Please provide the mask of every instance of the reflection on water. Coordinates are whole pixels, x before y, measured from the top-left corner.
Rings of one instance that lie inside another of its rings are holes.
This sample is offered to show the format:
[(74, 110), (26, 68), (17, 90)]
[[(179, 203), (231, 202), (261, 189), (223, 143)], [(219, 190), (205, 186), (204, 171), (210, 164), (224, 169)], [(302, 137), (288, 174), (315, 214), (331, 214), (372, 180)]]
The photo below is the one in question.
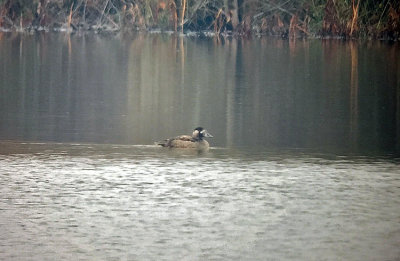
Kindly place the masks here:
[(336, 149), (355, 151), (383, 150), (400, 152), (400, 84), (399, 45), (395, 44), (311, 40), (307, 41), (286, 41), (274, 39), (223, 39), (217, 42), (212, 39), (187, 38), (164, 35), (107, 36), (87, 35), (38, 34), (32, 35), (2, 33), (0, 39), (0, 139), (16, 140), (109, 143), (126, 144), (150, 144), (162, 138), (191, 132), (194, 127), (202, 125), (215, 134), (212, 144), (216, 146), (264, 146)]
[(400, 256), (400, 225), (399, 162), (387, 158), (345, 157), (322, 155), (299, 150), (273, 151), (214, 149), (202, 156), (180, 153), (154, 146), (42, 144), (2, 142), (0, 148), (0, 224), (2, 232), (0, 236), (0, 258), (6, 260), (234, 260), (395, 260)]
[[(286, 41), (274, 39), (210, 39), (156, 35), (115, 36), (44, 34), (0, 34), (0, 260), (397, 260), (400, 256), (400, 178), (398, 154), (400, 150), (400, 61), (398, 44), (310, 40), (306, 41)], [(170, 150), (152, 145), (154, 141), (179, 134), (188, 134), (199, 125), (207, 128), (214, 136), (210, 152), (201, 155), (183, 150)]]

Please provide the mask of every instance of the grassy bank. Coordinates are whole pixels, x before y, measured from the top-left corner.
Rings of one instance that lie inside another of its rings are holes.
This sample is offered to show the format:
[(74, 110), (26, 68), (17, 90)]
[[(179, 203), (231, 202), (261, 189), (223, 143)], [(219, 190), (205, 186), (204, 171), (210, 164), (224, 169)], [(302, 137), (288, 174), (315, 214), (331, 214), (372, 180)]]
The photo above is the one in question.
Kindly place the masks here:
[(276, 35), (286, 37), (327, 36), (380, 38), (400, 40), (400, 4), (398, 0), (273, 0), (162, 0), (0, 0), (0, 27), (4, 30), (28, 30), (53, 29), (74, 31), (75, 30), (128, 31), (158, 29), (176, 31), (188, 30), (195, 31), (209, 30), (219, 33)]

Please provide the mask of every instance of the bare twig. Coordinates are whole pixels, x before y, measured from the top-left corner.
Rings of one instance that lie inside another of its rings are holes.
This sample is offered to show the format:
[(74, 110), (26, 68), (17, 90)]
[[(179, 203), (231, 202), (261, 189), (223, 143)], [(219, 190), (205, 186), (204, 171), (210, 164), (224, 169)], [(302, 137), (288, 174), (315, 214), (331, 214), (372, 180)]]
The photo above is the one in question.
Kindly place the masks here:
[(7, 16), (2, 15), (1, 17), (0, 15), (0, 18), (6, 20), (11, 26), (11, 27), (15, 28), (16, 27), (13, 21)]
[(205, 7), (206, 5), (209, 1), (210, 0), (204, 0), (200, 1), (196, 1), (195, 3), (197, 4), (192, 8), (194, 9), (191, 11), (191, 15), (185, 19), (184, 23), (185, 25), (188, 21), (192, 21), (193, 17), (197, 12), (199, 10)]
[(387, 1), (387, 2), (383, 10), (379, 19), (377, 27), (379, 28), (382, 18), (385, 12), (388, 5), (389, 5), (390, 1)]
[(300, 30), (306, 34), (309, 35), (311, 34), (304, 28), (298, 25), (296, 25), (296, 28)]
[(107, 1), (104, 6), (103, 11), (102, 9), (101, 15), (99, 19), (99, 22), (101, 25), (102, 21), (106, 8), (107, 7), (110, 0), (107, 0)]

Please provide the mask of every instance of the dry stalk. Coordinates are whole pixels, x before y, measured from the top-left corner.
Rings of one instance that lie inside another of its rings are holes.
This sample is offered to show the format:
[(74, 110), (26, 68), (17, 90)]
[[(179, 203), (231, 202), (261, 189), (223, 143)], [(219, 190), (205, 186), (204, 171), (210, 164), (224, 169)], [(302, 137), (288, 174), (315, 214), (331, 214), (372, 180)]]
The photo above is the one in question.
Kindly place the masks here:
[(105, 4), (100, 17), (99, 22), (101, 25), (102, 21), (104, 14), (109, 2), (109, 0), (105, 3)]
[(86, 9), (88, 0), (85, 0), (85, 3), (83, 11), (83, 22), (86, 23)]
[[(177, 22), (178, 24), (177, 10), (176, 5), (174, 1), (170, 1), (169, 6), (172, 18), (174, 25), (174, 31), (177, 32)], [(182, 25), (183, 27), (183, 24)]]
[(70, 27), (72, 19), (72, 15), (73, 11), (72, 13), (73, 7), (73, 3), (72, 3), (70, 8), (69, 17), (68, 15), (67, 26), (69, 32), (70, 28)]
[(358, 13), (360, 0), (357, 0), (357, 5), (355, 5), (355, 0), (353, 0), (352, 3), (353, 16), (351, 26), (350, 35), (351, 37), (354, 31), (355, 27), (355, 26), (357, 22), (358, 18)]
[(215, 18), (214, 23), (214, 32), (218, 35), (220, 32), (222, 25), (222, 20), (221, 22), (222, 17), (221, 15), (223, 11), (222, 8), (220, 8)]
[(297, 20), (298, 20), (296, 15), (293, 15), (290, 21), (289, 32), (289, 37), (291, 37), (295, 38), (296, 36)]
[(181, 22), (181, 32), (183, 33), (184, 20), (185, 14), (186, 4), (186, 0), (182, 0), (182, 7)]
[(305, 34), (310, 35), (310, 34), (307, 29), (304, 28), (298, 25), (296, 25), (296, 28), (300, 30), (305, 33)]

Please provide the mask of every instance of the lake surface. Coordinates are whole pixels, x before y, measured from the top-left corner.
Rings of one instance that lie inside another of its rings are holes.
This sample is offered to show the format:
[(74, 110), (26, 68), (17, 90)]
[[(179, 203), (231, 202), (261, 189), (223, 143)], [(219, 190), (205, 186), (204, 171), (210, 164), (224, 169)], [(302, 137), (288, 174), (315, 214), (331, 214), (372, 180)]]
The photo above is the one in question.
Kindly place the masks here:
[[(326, 40), (291, 41), (267, 38), (244, 39), (191, 37), (177, 37), (166, 34), (109, 35), (20, 34), (0, 33), (0, 232), (0, 259), (9, 260), (400, 260), (400, 54), (399, 43)], [(210, 152), (200, 154), (191, 151), (163, 149), (152, 144), (156, 141), (179, 134), (188, 134), (197, 126), (205, 126), (212, 135)]]

